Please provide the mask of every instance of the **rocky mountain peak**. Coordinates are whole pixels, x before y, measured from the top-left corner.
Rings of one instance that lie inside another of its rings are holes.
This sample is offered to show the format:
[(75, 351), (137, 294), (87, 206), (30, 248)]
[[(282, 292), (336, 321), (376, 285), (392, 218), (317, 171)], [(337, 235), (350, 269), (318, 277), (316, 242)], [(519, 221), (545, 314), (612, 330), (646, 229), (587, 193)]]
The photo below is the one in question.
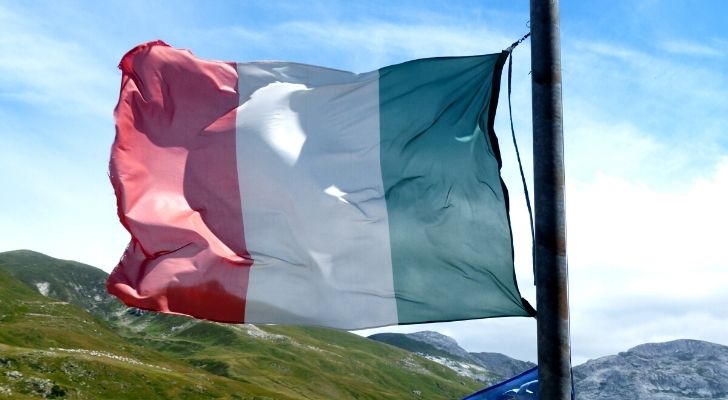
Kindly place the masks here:
[(637, 346), (625, 352), (593, 360), (574, 368), (577, 395), (580, 400), (595, 400), (625, 398), (649, 400), (704, 399), (728, 399), (728, 347), (712, 343), (695, 340), (678, 340), (664, 343), (650, 343)]
[(478, 380), (486, 384), (492, 384), (515, 375), (532, 367), (534, 364), (514, 359), (502, 354), (494, 353), (469, 353), (464, 349), (451, 337), (432, 331), (423, 331), (409, 334), (391, 333), (382, 333), (369, 336), (370, 339), (380, 341), (407, 350), (451, 368), (459, 374)]
[(432, 345), (434, 347), (445, 352), (465, 359), (469, 359), (470, 355), (466, 350), (459, 346), (457, 342), (453, 338), (434, 331), (421, 331), (416, 333), (406, 334), (409, 338)]
[(728, 347), (717, 344), (698, 340), (686, 339), (682, 339), (661, 343), (649, 343), (638, 345), (626, 351), (643, 356), (660, 356), (684, 354), (691, 358), (694, 356), (702, 354), (706, 355), (711, 354), (717, 354), (726, 353)]
[(486, 365), (493, 372), (505, 378), (514, 376), (535, 366), (535, 364), (531, 362), (514, 359), (506, 355), (500, 353), (486, 352), (481, 352), (477, 353), (470, 353), (473, 358), (477, 361), (479, 365)]

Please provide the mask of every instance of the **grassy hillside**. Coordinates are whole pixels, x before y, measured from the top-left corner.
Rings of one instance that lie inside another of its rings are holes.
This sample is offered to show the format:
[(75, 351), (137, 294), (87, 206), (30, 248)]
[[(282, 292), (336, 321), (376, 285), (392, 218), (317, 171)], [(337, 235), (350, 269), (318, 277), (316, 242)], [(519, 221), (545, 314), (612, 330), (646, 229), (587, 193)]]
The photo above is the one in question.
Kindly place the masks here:
[[(405, 351), (346, 332), (320, 328), (279, 326), (226, 325), (128, 309), (104, 294), (96, 294), (95, 288), (102, 286), (107, 274), (84, 264), (54, 259), (38, 253), (18, 251), (0, 254), (0, 399), (12, 390), (12, 398), (41, 395), (50, 398), (156, 399), (161, 398), (310, 399), (405, 399), (412, 398), (441, 399), (459, 398), (479, 388), (478, 382), (457, 375), (451, 370)], [(47, 297), (39, 294), (48, 282)], [(94, 311), (94, 316), (78, 306)]]
[(106, 317), (120, 311), (122, 304), (108, 294), (105, 288), (106, 272), (94, 267), (73, 261), (56, 259), (30, 250), (18, 250), (9, 252), (0, 253), (0, 269), (4, 270), (20, 281), (50, 297), (63, 300), (95, 314), (99, 314)]
[(265, 387), (274, 387), (286, 394), (296, 398), (357, 399), (399, 399), (411, 397), (414, 392), (426, 393), (428, 398), (456, 398), (478, 387), (477, 383), (456, 375), (452, 370), (406, 352), (349, 333), (320, 328), (237, 325), (226, 325), (179, 319), (177, 325), (169, 324), (165, 316), (152, 315), (139, 336), (129, 338), (135, 342), (183, 359), (211, 373)]
[(0, 370), (0, 398), (22, 399), (40, 397), (78, 399), (151, 399), (253, 398), (257, 394), (277, 396), (274, 392), (220, 377), (163, 354), (129, 342), (119, 336), (102, 321), (73, 305), (45, 297), (0, 270)]

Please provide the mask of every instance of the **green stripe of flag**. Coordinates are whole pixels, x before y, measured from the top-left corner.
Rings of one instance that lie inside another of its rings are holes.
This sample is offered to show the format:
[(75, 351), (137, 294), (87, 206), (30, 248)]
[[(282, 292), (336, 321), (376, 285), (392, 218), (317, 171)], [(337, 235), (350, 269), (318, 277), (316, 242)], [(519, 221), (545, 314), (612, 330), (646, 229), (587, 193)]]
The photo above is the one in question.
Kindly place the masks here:
[(507, 209), (507, 193), (501, 183), (496, 138), (487, 131), (492, 130), (491, 102), (497, 103), (499, 77), (506, 57), (504, 53), (483, 56), (422, 59), (380, 69), (379, 85), (380, 107), (381, 165), (389, 222), (394, 283), (399, 323), (469, 319), (508, 315), (528, 315), (522, 303), (514, 275), (511, 232)]

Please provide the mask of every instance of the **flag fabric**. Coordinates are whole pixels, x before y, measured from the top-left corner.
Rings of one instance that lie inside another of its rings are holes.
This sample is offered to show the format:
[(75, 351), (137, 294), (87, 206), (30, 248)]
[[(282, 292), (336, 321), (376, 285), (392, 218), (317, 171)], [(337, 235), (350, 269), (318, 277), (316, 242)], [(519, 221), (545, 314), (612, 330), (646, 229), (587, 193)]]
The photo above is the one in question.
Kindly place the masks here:
[(465, 397), (463, 400), (539, 400), (538, 381), (538, 367), (533, 367), (512, 378), (489, 387)]
[(493, 127), (501, 70), (508, 54), (420, 59), (362, 74), (282, 61), (238, 63), (203, 60), (159, 41), (142, 44), (123, 56), (120, 98), (115, 113), (117, 131), (110, 159), (110, 176), (117, 198), (119, 219), (131, 235), (131, 242), (107, 282), (107, 290), (130, 306), (225, 322), (306, 324), (352, 329), (390, 325), (533, 314), (529, 305), (521, 298), (515, 280), (507, 192), (500, 178), (500, 155)]

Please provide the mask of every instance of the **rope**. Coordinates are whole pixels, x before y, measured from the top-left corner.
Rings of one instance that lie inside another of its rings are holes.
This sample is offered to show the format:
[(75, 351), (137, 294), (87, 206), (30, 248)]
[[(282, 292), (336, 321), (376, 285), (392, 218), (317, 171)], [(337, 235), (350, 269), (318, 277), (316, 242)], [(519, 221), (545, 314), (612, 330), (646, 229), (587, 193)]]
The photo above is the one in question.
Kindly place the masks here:
[(513, 121), (511, 100), (512, 84), (512, 53), (515, 48), (527, 38), (530, 36), (530, 31), (505, 50), (509, 53), (508, 78), (508, 105), (512, 138), (516, 154), (524, 192), (526, 204), (529, 216), (532, 242), (532, 266), (534, 277), (534, 286), (537, 272), (535, 265), (535, 233), (533, 213), (527, 184), (524, 172), (515, 134)]

